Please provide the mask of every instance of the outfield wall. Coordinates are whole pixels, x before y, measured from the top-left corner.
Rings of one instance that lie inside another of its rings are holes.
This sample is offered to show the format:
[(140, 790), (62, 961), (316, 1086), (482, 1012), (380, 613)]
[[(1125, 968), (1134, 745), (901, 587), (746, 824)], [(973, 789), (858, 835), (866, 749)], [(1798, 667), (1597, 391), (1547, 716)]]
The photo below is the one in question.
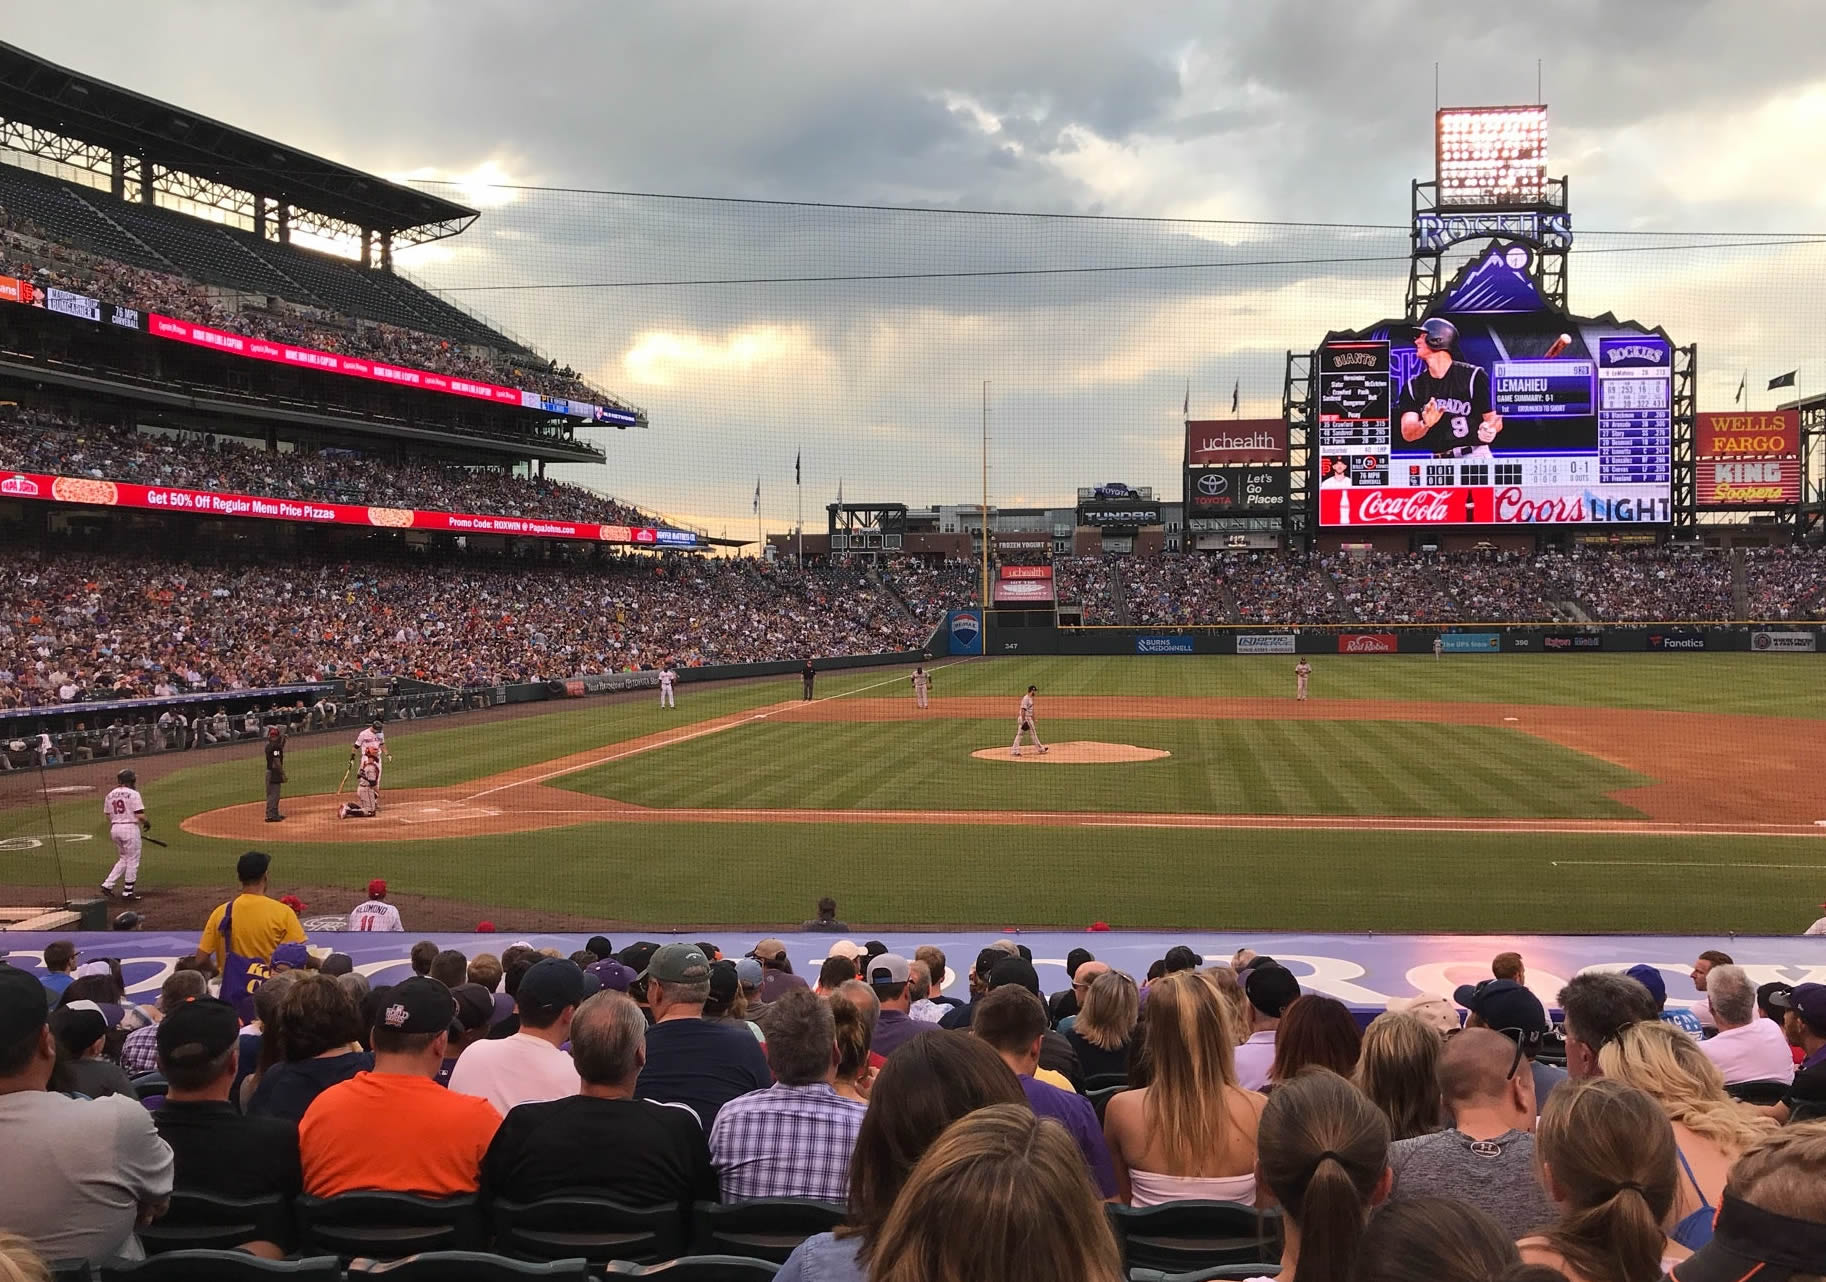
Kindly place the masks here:
[(1503, 625), (1328, 625), (1291, 628), (1231, 625), (1150, 628), (1107, 626), (1066, 628), (1006, 627), (991, 614), (982, 647), (985, 655), (1319, 655), (1432, 654), (1436, 638), (1450, 656), (1484, 653), (1690, 653), (1729, 652), (1781, 655), (1826, 653), (1826, 624), (1604, 624), (1507, 626)]

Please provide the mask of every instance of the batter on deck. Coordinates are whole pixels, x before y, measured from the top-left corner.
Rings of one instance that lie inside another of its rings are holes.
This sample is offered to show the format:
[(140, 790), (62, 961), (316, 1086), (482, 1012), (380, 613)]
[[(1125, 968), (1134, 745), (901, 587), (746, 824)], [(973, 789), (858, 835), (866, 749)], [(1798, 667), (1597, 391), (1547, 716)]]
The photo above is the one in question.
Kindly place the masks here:
[(1030, 685), (1020, 704), (1016, 735), (1012, 747), (1012, 756), (1017, 757), (1021, 755), (1022, 736), (1026, 735), (1040, 754), (1050, 751), (1038, 738), (1035, 719), (1035, 697), (1038, 686)]
[(117, 776), (118, 786), (104, 797), (103, 810), (110, 827), (110, 838), (118, 852), (118, 859), (99, 888), (105, 896), (113, 898), (115, 882), (121, 881), (123, 899), (137, 900), (136, 883), (142, 848), (142, 834), (150, 829), (141, 795), (136, 788), (136, 772), (130, 769), (122, 769)]

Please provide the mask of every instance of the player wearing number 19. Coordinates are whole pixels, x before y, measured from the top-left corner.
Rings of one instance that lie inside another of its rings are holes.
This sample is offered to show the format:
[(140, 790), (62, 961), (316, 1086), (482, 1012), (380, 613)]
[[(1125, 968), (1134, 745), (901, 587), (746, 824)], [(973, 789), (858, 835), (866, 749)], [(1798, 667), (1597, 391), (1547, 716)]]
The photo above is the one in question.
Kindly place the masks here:
[(136, 788), (137, 778), (135, 771), (123, 768), (117, 775), (118, 786), (107, 794), (103, 803), (104, 816), (109, 823), (110, 837), (118, 852), (118, 859), (100, 887), (103, 894), (112, 898), (117, 880), (122, 884), (122, 899), (137, 900), (136, 883), (142, 848), (142, 834), (150, 830), (143, 800)]
[(1458, 338), (1456, 327), (1444, 318), (1428, 318), (1417, 331), (1414, 346), (1422, 366), (1403, 387), (1395, 406), (1403, 442), (1420, 445), (1440, 457), (1490, 457), (1490, 446), (1502, 430), (1504, 422), (1494, 408), (1488, 374), (1476, 364), (1455, 360), (1451, 350)]

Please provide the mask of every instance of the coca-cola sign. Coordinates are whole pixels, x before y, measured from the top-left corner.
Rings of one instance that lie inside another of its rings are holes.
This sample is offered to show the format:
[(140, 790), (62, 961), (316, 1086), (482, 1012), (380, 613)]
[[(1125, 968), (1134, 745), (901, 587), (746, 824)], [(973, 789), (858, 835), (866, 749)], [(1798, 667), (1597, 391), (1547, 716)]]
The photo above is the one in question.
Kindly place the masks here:
[(1478, 491), (1464, 487), (1406, 488), (1340, 488), (1320, 491), (1323, 524), (1327, 526), (1377, 525), (1390, 527), (1474, 523), (1480, 520)]
[(1321, 527), (1398, 527), (1443, 525), (1518, 524), (1635, 525), (1665, 523), (1670, 519), (1670, 504), (1664, 484), (1614, 484), (1589, 487), (1553, 486), (1525, 486), (1343, 487), (1319, 490)]
[(1338, 652), (1342, 654), (1395, 653), (1398, 648), (1398, 639), (1395, 634), (1389, 633), (1359, 634), (1355, 633), (1345, 633), (1338, 636)]

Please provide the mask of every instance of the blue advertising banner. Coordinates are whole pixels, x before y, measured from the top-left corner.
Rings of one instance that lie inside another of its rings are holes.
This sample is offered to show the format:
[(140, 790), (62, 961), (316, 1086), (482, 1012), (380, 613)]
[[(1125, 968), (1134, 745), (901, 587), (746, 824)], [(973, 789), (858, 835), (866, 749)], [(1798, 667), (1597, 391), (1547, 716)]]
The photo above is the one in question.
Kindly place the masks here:
[(1442, 635), (1443, 651), (1447, 653), (1498, 653), (1500, 646), (1500, 633), (1447, 633)]
[(981, 610), (951, 610), (947, 622), (947, 637), (950, 655), (983, 655), (983, 627)]
[(1135, 637), (1135, 652), (1139, 655), (1162, 654), (1194, 654), (1193, 638), (1189, 636), (1150, 636), (1144, 635)]

